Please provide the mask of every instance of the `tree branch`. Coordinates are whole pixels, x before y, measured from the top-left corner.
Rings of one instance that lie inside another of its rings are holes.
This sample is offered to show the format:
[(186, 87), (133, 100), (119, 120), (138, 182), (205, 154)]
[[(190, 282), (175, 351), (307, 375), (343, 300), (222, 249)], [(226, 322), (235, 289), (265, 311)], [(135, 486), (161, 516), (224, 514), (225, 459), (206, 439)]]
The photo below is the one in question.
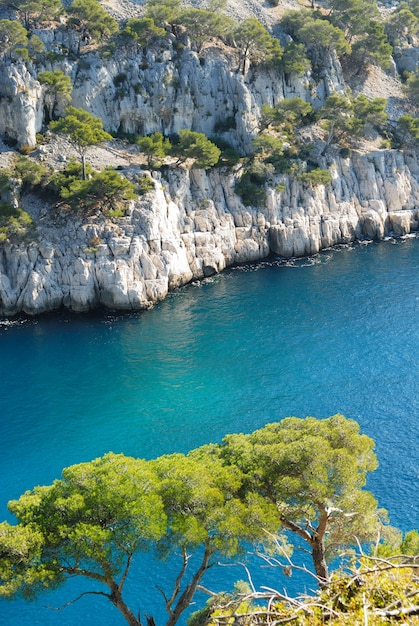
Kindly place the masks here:
[(59, 607), (46, 606), (45, 608), (52, 610), (59, 611), (73, 604), (79, 600), (86, 595), (100, 595), (105, 597), (109, 599), (110, 601), (111, 597), (110, 594), (104, 593), (106, 592), (96, 591), (87, 591), (80, 594), (80, 595), (61, 606)]

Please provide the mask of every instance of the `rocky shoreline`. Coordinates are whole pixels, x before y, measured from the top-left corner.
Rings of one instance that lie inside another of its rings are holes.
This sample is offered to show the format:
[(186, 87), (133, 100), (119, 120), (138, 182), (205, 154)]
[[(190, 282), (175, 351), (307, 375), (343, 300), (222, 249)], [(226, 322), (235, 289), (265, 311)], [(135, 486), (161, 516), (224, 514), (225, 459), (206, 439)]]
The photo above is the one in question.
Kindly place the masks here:
[(168, 169), (164, 178), (161, 172), (148, 172), (155, 182), (155, 189), (132, 203), (126, 217), (110, 220), (100, 215), (89, 219), (77, 215), (53, 214), (53, 206), (37, 212), (38, 241), (30, 244), (4, 244), (0, 252), (0, 314), (7, 317), (22, 313), (33, 315), (63, 308), (79, 312), (101, 307), (123, 310), (139, 310), (149, 308), (164, 298), (173, 289), (214, 274), (234, 265), (256, 262), (273, 254), (286, 258), (307, 256), (335, 245), (365, 239), (381, 239), (388, 235), (403, 236), (419, 230), (419, 159), (417, 154), (382, 150), (367, 154), (352, 154), (351, 159), (336, 158), (332, 168), (334, 175), (331, 185), (308, 188), (291, 177), (286, 177), (283, 190), (268, 189), (266, 207), (245, 207), (234, 192), (235, 173), (214, 169), (207, 172), (202, 170)]

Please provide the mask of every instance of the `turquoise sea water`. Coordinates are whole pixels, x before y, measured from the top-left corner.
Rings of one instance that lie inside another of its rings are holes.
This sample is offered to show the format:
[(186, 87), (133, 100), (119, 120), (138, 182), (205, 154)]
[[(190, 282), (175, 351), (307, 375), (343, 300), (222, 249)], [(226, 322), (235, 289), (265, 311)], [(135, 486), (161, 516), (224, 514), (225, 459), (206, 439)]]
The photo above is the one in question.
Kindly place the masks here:
[[(176, 292), (149, 312), (123, 315), (103, 314), (74, 316), (64, 313), (35, 320), (0, 324), (0, 519), (8, 519), (7, 501), (38, 484), (49, 484), (66, 465), (92, 459), (110, 450), (148, 458), (175, 451), (185, 451), (205, 443), (220, 440), (226, 432), (247, 432), (288, 415), (326, 417), (338, 412), (359, 421), (363, 431), (374, 438), (380, 465), (367, 484), (390, 514), (391, 522), (405, 531), (418, 526), (419, 393), (419, 238), (329, 250), (312, 259), (240, 268)], [(0, 625), (110, 626), (124, 623), (110, 603), (99, 597), (86, 598), (59, 612), (42, 607), (63, 604), (83, 589), (75, 580), (55, 595), (42, 597), (37, 604), (0, 602)], [(154, 583), (164, 585), (172, 573), (170, 566), (156, 575), (151, 564), (136, 563), (136, 577), (127, 589), (132, 605), (156, 616), (164, 624), (161, 596), (154, 590)], [(213, 573), (209, 583), (216, 587), (244, 577), (243, 572), (223, 569)], [(280, 578), (277, 585), (281, 590), (287, 581)]]

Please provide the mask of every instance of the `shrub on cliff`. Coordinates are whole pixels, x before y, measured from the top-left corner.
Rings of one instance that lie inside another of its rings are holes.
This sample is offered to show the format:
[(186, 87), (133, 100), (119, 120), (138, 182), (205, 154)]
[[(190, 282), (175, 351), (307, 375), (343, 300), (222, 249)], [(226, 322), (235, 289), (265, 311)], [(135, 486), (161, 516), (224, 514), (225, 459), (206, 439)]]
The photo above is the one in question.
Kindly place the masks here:
[(71, 78), (61, 70), (56, 69), (52, 71), (42, 71), (38, 73), (38, 79), (41, 84), (44, 85), (45, 95), (45, 104), (48, 110), (48, 116), (50, 121), (56, 118), (55, 112), (58, 105), (67, 106), (71, 100), (72, 89), (73, 89)]
[(222, 151), (202, 133), (195, 132), (188, 129), (179, 130), (177, 143), (173, 143), (172, 153), (178, 157), (178, 163), (182, 163), (189, 159), (193, 160), (193, 167), (200, 169), (208, 169), (217, 164)]
[[(82, 166), (75, 158), (71, 158), (63, 170), (55, 172), (50, 178), (48, 182), (48, 189), (61, 198), (61, 192), (63, 188), (69, 189), (73, 182), (81, 179), (83, 171)], [(93, 173), (93, 170), (90, 164), (86, 163), (86, 176), (90, 178)]]
[(412, 72), (408, 74), (406, 85), (406, 92), (407, 96), (413, 100), (416, 105), (419, 105), (419, 70), (415, 71), (417, 72)]
[(397, 129), (396, 133), (401, 147), (404, 147), (417, 144), (419, 141), (419, 118), (413, 116), (409, 114), (404, 114), (398, 118), (397, 123)]
[(147, 165), (150, 167), (160, 167), (164, 158), (170, 153), (172, 146), (170, 140), (164, 137), (159, 131), (147, 136), (141, 136), (137, 138), (136, 142), (140, 149), (147, 159)]
[(96, 172), (92, 174), (90, 178), (86, 180), (74, 179), (60, 189), (60, 196), (64, 200), (74, 209), (86, 211), (99, 210), (109, 214), (116, 211), (115, 216), (121, 215), (121, 210), (128, 202), (136, 197), (135, 190), (135, 186), (113, 169), (109, 167), (100, 172)]
[(315, 187), (332, 183), (332, 176), (329, 170), (314, 168), (316, 169), (309, 170), (300, 174), (299, 178), (302, 182), (311, 187)]
[(78, 32), (78, 47), (77, 54), (80, 55), (81, 44), (92, 41), (102, 41), (118, 31), (118, 24), (114, 18), (105, 10), (97, 0), (73, 0), (67, 11), (70, 17), (67, 23)]
[(0, 202), (0, 244), (9, 241), (13, 243), (18, 243), (24, 241), (28, 241), (36, 237), (36, 228), (32, 219), (28, 213), (19, 208), (14, 207), (8, 203)]
[(273, 172), (273, 167), (265, 164), (260, 160), (254, 160), (245, 171), (238, 182), (236, 182), (234, 189), (235, 193), (240, 196), (243, 203), (247, 206), (264, 206), (266, 199), (266, 192), (265, 185), (269, 177)]
[(48, 172), (47, 168), (24, 156), (20, 156), (16, 158), (14, 165), (14, 176), (22, 181), (23, 189), (25, 191), (29, 189), (33, 189), (47, 182)]
[(144, 18), (132, 18), (127, 21), (125, 28), (121, 31), (121, 35), (127, 46), (133, 46), (137, 49), (146, 47), (153, 39), (162, 38), (167, 34), (165, 29), (157, 26), (152, 18), (148, 17)]

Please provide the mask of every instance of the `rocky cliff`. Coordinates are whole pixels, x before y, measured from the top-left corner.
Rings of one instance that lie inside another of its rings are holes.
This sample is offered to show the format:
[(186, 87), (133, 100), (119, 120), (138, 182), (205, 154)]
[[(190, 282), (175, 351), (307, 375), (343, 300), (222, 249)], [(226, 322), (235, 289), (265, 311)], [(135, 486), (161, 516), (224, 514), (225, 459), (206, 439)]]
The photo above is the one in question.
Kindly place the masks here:
[[(309, 255), (336, 244), (364, 238), (381, 238), (388, 234), (404, 235), (419, 229), (419, 156), (414, 149), (403, 151), (374, 149), (353, 152), (347, 160), (337, 154), (317, 158), (320, 166), (328, 167), (332, 174), (331, 184), (312, 187), (286, 174), (267, 185), (267, 197), (264, 207), (245, 206), (233, 189), (241, 174), (240, 167), (205, 171), (183, 167), (148, 173), (156, 184), (154, 190), (132, 202), (125, 217), (110, 220), (99, 214), (89, 217), (61, 211), (31, 195), (23, 199), (25, 209), (33, 216), (38, 230), (37, 239), (27, 244), (0, 243), (0, 314), (10, 316), (22, 311), (31, 315), (64, 307), (81, 312), (101, 305), (119, 309), (149, 308), (176, 287), (220, 271), (233, 264), (253, 262), (273, 254), (285, 257)], [(184, 42), (180, 47), (173, 37), (165, 49), (116, 54), (106, 62), (94, 52), (83, 55), (83, 60), (63, 60), (60, 67), (73, 78), (73, 105), (83, 107), (103, 119), (107, 131), (146, 134), (159, 130), (167, 135), (187, 127), (211, 137), (217, 125), (228, 120), (232, 129), (223, 128), (223, 137), (241, 153), (246, 153), (256, 132), (263, 104), (273, 106), (282, 99), (298, 96), (318, 107), (330, 93), (346, 89), (339, 61), (329, 54), (320, 75), (299, 78), (272, 71), (253, 69), (243, 73), (237, 71), (237, 60), (230, 50), (209, 43), (199, 56)], [(35, 145), (35, 136), (45, 122), (45, 89), (39, 84), (34, 69), (18, 63), (5, 63), (0, 72), (0, 134), (16, 138), (19, 144)], [(37, 32), (51, 50), (74, 45), (65, 29)], [(49, 161), (48, 145), (35, 153), (37, 159)], [(126, 159), (123, 165), (128, 177), (138, 166)]]
[(307, 188), (288, 177), (283, 191), (269, 190), (266, 206), (258, 209), (244, 206), (234, 192), (234, 173), (226, 174), (219, 170), (168, 170), (165, 178), (154, 172), (155, 190), (133, 203), (126, 217), (108, 221), (99, 216), (90, 220), (55, 214), (43, 208), (38, 216), (39, 241), (28, 245), (4, 244), (0, 251), (0, 311), (2, 315), (13, 315), (20, 311), (35, 314), (63, 307), (80, 312), (100, 305), (121, 309), (139, 309), (149, 307), (166, 296), (169, 290), (195, 279), (211, 275), (233, 264), (257, 261), (272, 253), (286, 257), (313, 254), (324, 248), (343, 242), (350, 242), (364, 237), (381, 238), (387, 234), (403, 235), (419, 229), (419, 161), (416, 154), (408, 156), (395, 151), (379, 151), (364, 155), (355, 155), (350, 159), (337, 158), (333, 165), (333, 183), (327, 187)]

